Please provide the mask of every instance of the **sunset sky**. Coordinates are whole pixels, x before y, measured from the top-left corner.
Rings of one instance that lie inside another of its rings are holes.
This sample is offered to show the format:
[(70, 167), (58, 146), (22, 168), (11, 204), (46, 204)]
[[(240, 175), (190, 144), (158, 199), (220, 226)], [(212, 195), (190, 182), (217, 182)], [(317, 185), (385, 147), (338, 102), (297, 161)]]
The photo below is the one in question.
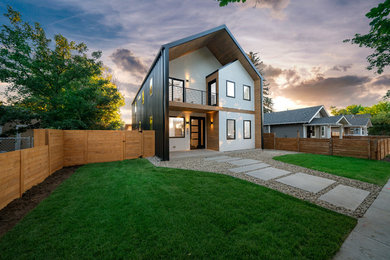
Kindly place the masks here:
[[(7, 3), (11, 4), (15, 9), (21, 12), (24, 19), (30, 22), (39, 21), (50, 37), (57, 33), (77, 42), (85, 42), (90, 50), (103, 50), (103, 63), (110, 68), (119, 87), (126, 99), (126, 105), (122, 110), (122, 119), (128, 123), (131, 119), (130, 104), (139, 86), (161, 45), (214, 27), (225, 23), (246, 52), (258, 52), (265, 64), (264, 75), (270, 84), (275, 111), (323, 104), (328, 108), (333, 105), (340, 107), (353, 104), (371, 105), (379, 101), (390, 87), (390, 69), (379, 75), (366, 70), (366, 57), (372, 51), (347, 43), (342, 43), (344, 39), (351, 38), (356, 33), (367, 33), (369, 29), (369, 21), (364, 15), (381, 1), (353, 0), (310, 0), (264, 0), (256, 5), (254, 1), (248, 1), (244, 4), (230, 4), (226, 7), (219, 7), (215, 0), (161, 0), (157, 1), (109, 0), (63, 0), (17, 1), (1, 1), (0, 6), (3, 14)], [(3, 25), (7, 21), (2, 17), (0, 21)]]

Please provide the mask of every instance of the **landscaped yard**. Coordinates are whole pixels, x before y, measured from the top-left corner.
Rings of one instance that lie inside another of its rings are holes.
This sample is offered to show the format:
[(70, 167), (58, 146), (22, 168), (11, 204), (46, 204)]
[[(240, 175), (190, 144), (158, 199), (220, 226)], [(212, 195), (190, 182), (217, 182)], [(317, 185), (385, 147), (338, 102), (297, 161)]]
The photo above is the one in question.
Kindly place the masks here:
[(330, 259), (337, 251), (356, 223), (355, 219), (331, 211), (252, 183), (221, 174), (155, 167), (145, 159), (117, 162), (92, 164), (82, 167), (30, 213), (12, 230), (0, 239), (0, 258), (8, 259), (95, 258), (222, 258), (305, 259)]
[(274, 157), (273, 159), (284, 162), (308, 168), (341, 176), (366, 182), (383, 186), (390, 177), (390, 162), (354, 158), (350, 157), (329, 156), (325, 155), (307, 154), (301, 154), (291, 154)]

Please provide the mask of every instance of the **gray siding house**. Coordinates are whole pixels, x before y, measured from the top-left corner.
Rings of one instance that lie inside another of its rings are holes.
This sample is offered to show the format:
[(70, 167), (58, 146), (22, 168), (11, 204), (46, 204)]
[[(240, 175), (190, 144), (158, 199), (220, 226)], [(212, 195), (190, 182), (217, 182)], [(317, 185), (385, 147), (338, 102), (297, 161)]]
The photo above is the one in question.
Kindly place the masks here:
[(340, 136), (340, 138), (345, 135), (367, 135), (367, 128), (371, 126), (369, 115), (349, 115), (329, 116), (323, 105), (317, 106), (285, 111), (269, 113), (264, 113), (264, 133), (275, 133), (277, 137), (297, 137), (298, 135), (302, 138), (330, 138), (333, 136)]

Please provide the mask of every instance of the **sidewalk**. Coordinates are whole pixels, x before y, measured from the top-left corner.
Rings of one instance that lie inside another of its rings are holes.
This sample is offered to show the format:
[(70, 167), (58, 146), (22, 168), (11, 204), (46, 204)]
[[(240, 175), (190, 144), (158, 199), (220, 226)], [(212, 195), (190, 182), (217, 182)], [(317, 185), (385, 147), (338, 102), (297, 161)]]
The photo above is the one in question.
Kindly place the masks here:
[(377, 198), (364, 215), (363, 217), (358, 220), (358, 224), (345, 241), (340, 250), (334, 259), (338, 260), (345, 259), (352, 259), (356, 260), (365, 259), (390, 259), (390, 179), (382, 190)]

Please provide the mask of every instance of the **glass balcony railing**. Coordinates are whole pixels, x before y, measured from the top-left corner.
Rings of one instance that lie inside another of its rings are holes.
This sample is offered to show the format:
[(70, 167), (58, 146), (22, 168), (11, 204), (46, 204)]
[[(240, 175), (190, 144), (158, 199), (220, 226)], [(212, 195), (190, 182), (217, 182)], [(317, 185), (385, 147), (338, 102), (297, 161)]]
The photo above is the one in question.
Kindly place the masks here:
[(170, 85), (169, 88), (169, 101), (180, 102), (195, 104), (205, 105), (216, 106), (217, 104), (217, 93), (209, 92), (204, 91), (195, 89), (187, 88), (181, 87), (183, 86), (178, 86)]

